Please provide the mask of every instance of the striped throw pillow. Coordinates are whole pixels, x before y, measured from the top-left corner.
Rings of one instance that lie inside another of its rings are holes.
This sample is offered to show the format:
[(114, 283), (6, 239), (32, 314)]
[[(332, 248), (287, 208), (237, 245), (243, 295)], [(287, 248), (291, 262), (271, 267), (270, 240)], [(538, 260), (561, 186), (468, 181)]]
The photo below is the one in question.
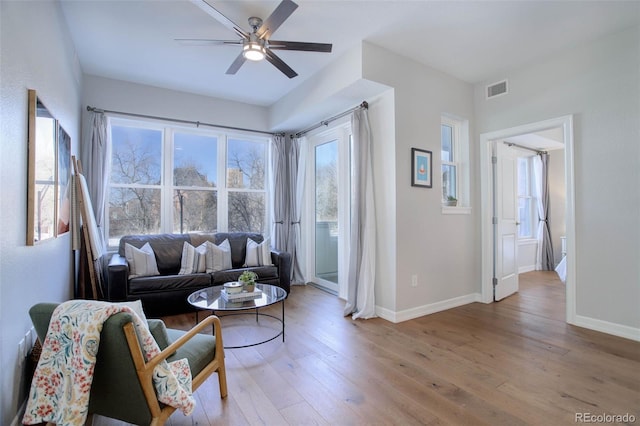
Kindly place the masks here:
[(205, 242), (196, 248), (187, 242), (184, 242), (183, 247), (181, 263), (181, 268), (179, 272), (181, 275), (197, 273), (202, 273), (206, 271), (206, 252), (207, 250)]

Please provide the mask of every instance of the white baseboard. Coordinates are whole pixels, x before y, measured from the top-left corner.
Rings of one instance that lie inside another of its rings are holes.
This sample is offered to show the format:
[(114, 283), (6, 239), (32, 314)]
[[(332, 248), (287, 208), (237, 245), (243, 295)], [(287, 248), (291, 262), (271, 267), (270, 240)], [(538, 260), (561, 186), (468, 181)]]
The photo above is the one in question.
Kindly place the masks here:
[[(376, 305), (376, 314), (380, 317), (393, 323), (397, 323), (453, 308), (475, 302), (482, 302), (482, 298), (480, 293), (471, 294), (450, 299), (397, 312)], [(628, 326), (583, 316), (576, 315), (573, 325), (608, 334), (636, 341), (640, 341), (640, 328), (636, 328)]]
[(518, 273), (520, 274), (536, 270), (536, 265), (534, 264), (532, 265), (528, 265), (519, 267), (518, 269)]
[(393, 323), (397, 323), (409, 320), (464, 305), (475, 302), (481, 302), (481, 293), (473, 293), (470, 294), (413, 308), (407, 310), (396, 312), (382, 307), (376, 306), (376, 314), (380, 317)]
[(573, 325), (593, 330), (636, 341), (640, 341), (640, 328), (636, 328), (628, 326), (583, 316), (579, 315), (576, 315)]

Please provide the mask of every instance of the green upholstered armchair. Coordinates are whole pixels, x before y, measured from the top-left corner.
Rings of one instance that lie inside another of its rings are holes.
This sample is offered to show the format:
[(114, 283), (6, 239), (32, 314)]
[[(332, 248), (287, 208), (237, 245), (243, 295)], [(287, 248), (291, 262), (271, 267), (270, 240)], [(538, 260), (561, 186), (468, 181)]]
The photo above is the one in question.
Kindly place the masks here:
[[(121, 312), (110, 317), (103, 325), (90, 395), (88, 425), (92, 415), (97, 414), (139, 425), (162, 425), (176, 409), (160, 403), (157, 399), (152, 380), (152, 372), (155, 366), (163, 360), (171, 361), (184, 358), (188, 359), (192, 375), (192, 387), (194, 391), (213, 373), (217, 371), (221, 398), (227, 397), (227, 388), (220, 320), (215, 316), (210, 316), (187, 332), (166, 328), (161, 320), (148, 320), (150, 330), (162, 352), (146, 363), (136, 334), (131, 313)], [(44, 342), (53, 312), (58, 305), (51, 303), (39, 303), (32, 307), (29, 313), (40, 341)], [(197, 334), (212, 323), (214, 328), (214, 335)]]

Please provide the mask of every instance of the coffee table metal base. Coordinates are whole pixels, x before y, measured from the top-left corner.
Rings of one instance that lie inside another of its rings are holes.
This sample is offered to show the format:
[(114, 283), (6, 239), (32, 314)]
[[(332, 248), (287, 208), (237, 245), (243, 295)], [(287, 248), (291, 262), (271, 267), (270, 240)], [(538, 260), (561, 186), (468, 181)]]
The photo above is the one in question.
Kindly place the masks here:
[[(236, 349), (252, 347), (270, 342), (281, 336), (282, 336), (282, 341), (285, 342), (285, 316), (284, 299), (279, 303), (281, 303), (282, 314), (281, 319), (274, 315), (259, 312), (259, 308), (255, 308), (255, 313), (247, 312), (237, 312), (227, 313), (217, 316), (221, 319), (228, 316), (255, 315), (256, 322), (259, 322), (259, 317), (262, 316), (269, 317), (281, 323), (281, 330), (276, 334), (274, 336), (262, 341), (257, 342), (244, 345), (230, 346), (224, 346), (224, 349)], [(198, 316), (199, 311), (196, 311), (196, 323), (200, 322)], [(212, 310), (213, 315), (216, 315), (216, 311)]]
[[(269, 317), (281, 323), (280, 331), (276, 335), (264, 340), (244, 345), (225, 346), (226, 349), (233, 349), (250, 347), (266, 343), (282, 336), (282, 341), (285, 342), (285, 309), (284, 304), (287, 295), (286, 291), (279, 287), (269, 284), (257, 283), (256, 286), (260, 293), (248, 300), (234, 301), (227, 300), (222, 294), (222, 286), (214, 286), (196, 291), (187, 297), (187, 302), (196, 308), (196, 324), (199, 320), (198, 315), (199, 310), (207, 310), (212, 311), (214, 315), (217, 313), (224, 313), (220, 318), (227, 316), (238, 315), (255, 315), (256, 322), (259, 323), (260, 316)], [(281, 303), (281, 317), (265, 313), (261, 313), (260, 310), (278, 303)]]

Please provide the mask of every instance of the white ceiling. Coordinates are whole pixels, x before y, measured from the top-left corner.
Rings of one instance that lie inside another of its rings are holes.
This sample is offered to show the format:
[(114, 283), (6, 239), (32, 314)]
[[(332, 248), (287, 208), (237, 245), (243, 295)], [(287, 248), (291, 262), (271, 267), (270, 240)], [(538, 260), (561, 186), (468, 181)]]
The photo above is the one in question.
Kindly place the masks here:
[[(278, 51), (278, 55), (300, 75), (290, 80), (266, 61), (256, 63), (246, 62), (235, 76), (224, 73), (239, 52), (239, 46), (186, 46), (175, 42), (175, 38), (237, 39), (233, 33), (188, 0), (106, 0), (60, 0), (83, 71), (88, 74), (266, 106), (271, 105), (352, 47), (365, 40), (472, 83), (477, 83), (541, 59), (546, 56), (640, 23), (640, 1), (444, 1), (396, 0), (392, 1), (296, 0), (299, 7), (271, 37), (280, 40), (333, 43), (333, 53)], [(266, 19), (277, 6), (280, 1), (223, 1), (209, 0), (217, 9), (248, 31), (247, 17), (256, 16)]]
[(510, 142), (525, 147), (541, 151), (550, 151), (564, 148), (564, 139), (562, 127), (558, 127), (539, 132), (514, 136), (505, 139), (505, 142)]

